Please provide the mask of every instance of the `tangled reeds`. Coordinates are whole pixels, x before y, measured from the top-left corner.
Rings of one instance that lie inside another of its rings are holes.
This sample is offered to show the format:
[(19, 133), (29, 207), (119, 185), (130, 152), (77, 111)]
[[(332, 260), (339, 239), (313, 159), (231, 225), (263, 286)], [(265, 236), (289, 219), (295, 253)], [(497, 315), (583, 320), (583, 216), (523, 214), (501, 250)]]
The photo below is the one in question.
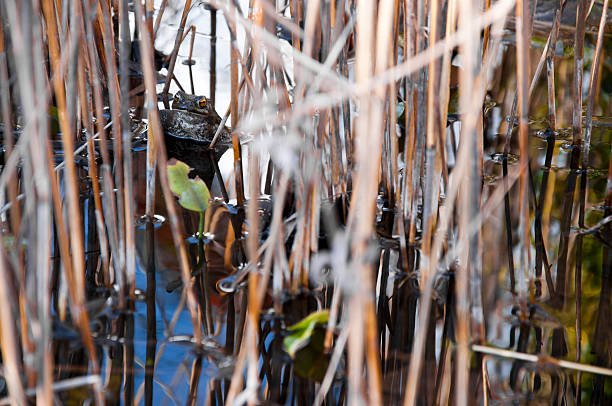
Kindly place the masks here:
[[(379, 405), (482, 404), (540, 401), (555, 404), (608, 404), (611, 400), (612, 190), (609, 26), (608, 1), (556, 0), (247, 1), (55, 0), (3, 0), (0, 9), (0, 96), (3, 161), (0, 176), (0, 379), (4, 404), (123, 403)], [(167, 167), (169, 158), (159, 108), (170, 108), (170, 93), (189, 77), (191, 94), (204, 86), (194, 67), (198, 47), (207, 47), (208, 98), (217, 111), (228, 109), (202, 158), (213, 162), (216, 198), (193, 228), (193, 214), (178, 204)], [(225, 122), (232, 123), (231, 183), (213, 152)], [(175, 20), (171, 53), (163, 55), (155, 47), (157, 35), (170, 18)], [(181, 289), (173, 293), (158, 290), (163, 267), (179, 272)], [(217, 44), (217, 15), (227, 27), (229, 40)], [(193, 13), (211, 18), (203, 36)], [(164, 363), (180, 352), (183, 362), (167, 371)], [(290, 352), (282, 345), (293, 334), (303, 334)], [(226, 101), (219, 78), (229, 78)], [(218, 72), (218, 60), (230, 62)], [(145, 351), (136, 344), (145, 335)], [(561, 150), (564, 131), (571, 134)], [(188, 351), (173, 349), (180, 342)]]

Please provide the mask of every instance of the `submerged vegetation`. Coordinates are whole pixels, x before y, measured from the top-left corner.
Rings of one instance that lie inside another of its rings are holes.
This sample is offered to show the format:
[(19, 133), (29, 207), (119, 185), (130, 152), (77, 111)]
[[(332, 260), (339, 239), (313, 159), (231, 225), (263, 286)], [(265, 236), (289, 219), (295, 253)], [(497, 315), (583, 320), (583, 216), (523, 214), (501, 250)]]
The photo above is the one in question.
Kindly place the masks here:
[(2, 163), (0, 179), (0, 404), (83, 404), (490, 405), (495, 404), (612, 405), (612, 40), (608, 0), (452, 0), (358, 1), (4, 0), (0, 2), (0, 108)]

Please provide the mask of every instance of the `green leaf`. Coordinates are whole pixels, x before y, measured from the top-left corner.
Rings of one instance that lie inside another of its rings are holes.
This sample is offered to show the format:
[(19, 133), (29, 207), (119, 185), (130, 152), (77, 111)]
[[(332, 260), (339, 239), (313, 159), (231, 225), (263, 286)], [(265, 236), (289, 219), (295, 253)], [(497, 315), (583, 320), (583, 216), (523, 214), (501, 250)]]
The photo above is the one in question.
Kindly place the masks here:
[(315, 327), (313, 331), (309, 342), (307, 346), (297, 351), (294, 360), (294, 369), (297, 374), (302, 377), (312, 379), (319, 382), (323, 380), (329, 365), (330, 355), (324, 352), (324, 344), (326, 332), (323, 327)]
[(311, 339), (313, 332), (317, 326), (327, 323), (329, 316), (329, 310), (324, 310), (312, 313), (302, 320), (294, 325), (287, 328), (287, 330), (293, 332), (283, 339), (283, 345), (286, 352), (294, 359), (297, 351), (307, 346)]
[(209, 207), (210, 193), (205, 183), (200, 178), (190, 179), (188, 176), (190, 169), (188, 165), (175, 159), (171, 159), (167, 165), (167, 170), (170, 186), (173, 193), (179, 197), (179, 204), (186, 209), (199, 212), (203, 212)]

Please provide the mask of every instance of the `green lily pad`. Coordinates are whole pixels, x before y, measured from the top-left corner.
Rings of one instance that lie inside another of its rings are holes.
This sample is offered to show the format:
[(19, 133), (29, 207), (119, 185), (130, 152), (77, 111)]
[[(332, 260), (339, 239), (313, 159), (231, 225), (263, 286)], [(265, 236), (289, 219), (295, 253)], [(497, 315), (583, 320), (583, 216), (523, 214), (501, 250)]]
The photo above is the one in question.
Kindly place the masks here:
[(188, 165), (175, 159), (171, 159), (167, 165), (167, 170), (170, 186), (173, 193), (179, 197), (179, 204), (186, 209), (199, 212), (204, 212), (210, 205), (209, 201), (211, 198), (209, 190), (204, 181), (197, 177), (192, 179), (188, 176), (190, 169)]
[(307, 346), (316, 327), (327, 323), (329, 316), (329, 310), (324, 310), (312, 313), (299, 322), (287, 328), (287, 330), (293, 332), (283, 339), (283, 345), (286, 352), (294, 359), (297, 351)]
[(294, 370), (300, 376), (318, 381), (322, 381), (328, 368), (330, 356), (324, 350), (324, 344), (326, 331), (324, 327), (329, 318), (329, 310), (324, 310), (312, 313), (302, 320), (294, 325), (286, 329), (292, 333), (283, 339), (284, 350), (294, 359)]
[(330, 355), (324, 351), (324, 344), (326, 332), (324, 328), (319, 326), (314, 328), (309, 341), (308, 345), (296, 352), (293, 364), (294, 370), (299, 376), (321, 382), (324, 378), (330, 362)]

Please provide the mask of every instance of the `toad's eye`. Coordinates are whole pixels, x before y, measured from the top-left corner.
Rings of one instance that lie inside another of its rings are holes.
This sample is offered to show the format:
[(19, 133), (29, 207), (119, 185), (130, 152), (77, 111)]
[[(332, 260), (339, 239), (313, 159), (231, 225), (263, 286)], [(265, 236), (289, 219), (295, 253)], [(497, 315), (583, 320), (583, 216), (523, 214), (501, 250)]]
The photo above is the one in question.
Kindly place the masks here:
[(204, 98), (203, 98), (199, 100), (198, 103), (199, 108), (205, 108), (207, 104), (207, 100)]

